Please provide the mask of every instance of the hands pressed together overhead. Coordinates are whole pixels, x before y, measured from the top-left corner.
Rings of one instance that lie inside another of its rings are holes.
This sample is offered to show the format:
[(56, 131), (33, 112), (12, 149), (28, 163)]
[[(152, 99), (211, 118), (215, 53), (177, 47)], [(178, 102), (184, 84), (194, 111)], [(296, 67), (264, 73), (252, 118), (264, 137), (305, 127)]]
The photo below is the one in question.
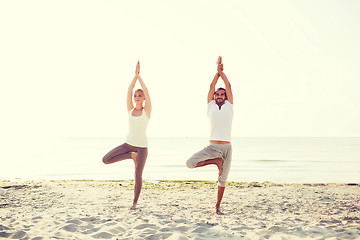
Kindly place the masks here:
[(222, 57), (220, 56), (219, 55), (217, 62), (217, 69), (218, 73), (222, 72), (224, 68), (223, 65), (222, 61)]
[(136, 66), (135, 74), (137, 77), (140, 73), (140, 65), (139, 60)]

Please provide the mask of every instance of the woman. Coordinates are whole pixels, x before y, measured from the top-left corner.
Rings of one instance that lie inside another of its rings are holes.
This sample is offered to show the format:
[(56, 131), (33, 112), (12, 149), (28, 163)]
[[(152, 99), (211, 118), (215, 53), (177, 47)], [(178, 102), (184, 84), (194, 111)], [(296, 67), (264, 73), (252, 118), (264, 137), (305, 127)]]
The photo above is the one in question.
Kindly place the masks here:
[[(140, 74), (140, 65), (138, 61), (136, 67), (135, 75), (129, 87), (127, 95), (127, 108), (129, 115), (129, 132), (125, 143), (115, 148), (104, 156), (103, 161), (105, 164), (109, 164), (124, 160), (125, 159), (133, 159), (135, 166), (135, 176), (134, 199), (132, 207), (130, 209), (135, 210), (142, 187), (142, 174), (148, 153), (147, 144), (146, 130), (152, 109), (151, 102), (148, 90), (139, 74)], [(138, 80), (142, 89), (135, 90), (134, 96), (135, 108), (132, 99), (132, 93), (137, 80)]]

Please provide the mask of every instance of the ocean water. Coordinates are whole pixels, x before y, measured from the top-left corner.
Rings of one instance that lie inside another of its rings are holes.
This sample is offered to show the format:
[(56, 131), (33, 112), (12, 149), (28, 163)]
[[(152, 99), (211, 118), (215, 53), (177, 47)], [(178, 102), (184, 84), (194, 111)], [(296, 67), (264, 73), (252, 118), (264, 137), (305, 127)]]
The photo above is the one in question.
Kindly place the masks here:
[[(257, 182), (269, 181), (279, 183), (360, 183), (360, 138), (232, 138), (233, 154), (232, 164), (228, 181)], [(108, 165), (102, 164), (102, 158), (108, 151), (124, 142), (124, 138), (63, 138), (55, 141), (47, 151), (42, 150), (30, 156), (26, 162), (20, 165), (15, 163), (5, 166), (0, 173), (3, 179), (81, 179), (108, 180), (124, 180), (133, 179), (134, 167), (132, 160), (126, 160)], [(149, 153), (142, 178), (147, 181), (166, 180), (217, 180), (217, 166), (209, 166), (193, 169), (187, 168), (185, 162), (195, 152), (207, 146), (209, 142), (207, 138), (149, 138)]]

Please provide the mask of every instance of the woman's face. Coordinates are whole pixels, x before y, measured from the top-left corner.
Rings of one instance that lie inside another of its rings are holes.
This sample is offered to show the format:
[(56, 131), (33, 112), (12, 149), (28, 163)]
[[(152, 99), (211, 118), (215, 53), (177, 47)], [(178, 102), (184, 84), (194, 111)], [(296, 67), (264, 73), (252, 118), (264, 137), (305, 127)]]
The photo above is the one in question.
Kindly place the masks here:
[(145, 99), (144, 95), (142, 91), (136, 91), (134, 94), (134, 99), (135, 103), (141, 103), (141, 104), (143, 103)]

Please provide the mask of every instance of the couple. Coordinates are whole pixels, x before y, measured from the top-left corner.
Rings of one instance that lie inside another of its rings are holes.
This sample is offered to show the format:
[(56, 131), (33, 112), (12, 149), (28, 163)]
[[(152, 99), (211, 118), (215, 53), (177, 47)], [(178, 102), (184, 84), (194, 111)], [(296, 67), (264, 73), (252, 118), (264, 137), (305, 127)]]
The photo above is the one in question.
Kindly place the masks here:
[[(232, 155), (231, 138), (231, 130), (233, 114), (233, 97), (230, 83), (223, 71), (222, 57), (219, 57), (217, 63), (217, 71), (211, 83), (209, 92), (207, 97), (208, 109), (207, 114), (210, 120), (211, 129), (210, 140), (210, 145), (193, 155), (186, 163), (189, 168), (194, 168), (214, 164), (218, 167), (219, 172), (218, 179), (218, 185), (217, 202), (215, 208), (217, 214), (221, 214), (220, 208), (220, 204), (224, 193), (226, 181), (229, 173)], [(127, 97), (127, 107), (129, 115), (129, 132), (125, 143), (115, 148), (104, 156), (103, 161), (106, 165), (126, 159), (133, 159), (135, 166), (135, 176), (134, 199), (131, 209), (136, 209), (136, 207), (141, 190), (142, 184), (142, 174), (147, 156), (147, 143), (146, 130), (151, 113), (151, 102), (148, 90), (140, 76), (140, 65), (138, 61), (136, 68), (135, 75), (129, 87)], [(133, 89), (137, 80), (138, 80), (142, 89), (136, 90), (134, 94), (135, 107), (134, 108), (132, 97)], [(220, 76), (224, 80), (225, 88), (214, 89)]]

